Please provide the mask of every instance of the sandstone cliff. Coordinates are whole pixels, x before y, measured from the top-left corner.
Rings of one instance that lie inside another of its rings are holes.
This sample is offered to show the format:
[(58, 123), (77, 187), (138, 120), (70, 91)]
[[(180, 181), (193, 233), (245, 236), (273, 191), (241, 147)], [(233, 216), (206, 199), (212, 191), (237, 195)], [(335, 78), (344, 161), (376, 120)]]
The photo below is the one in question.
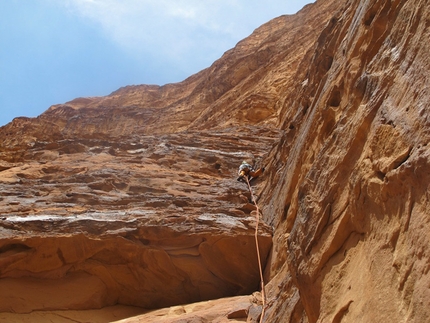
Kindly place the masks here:
[[(430, 237), (430, 168), (429, 57), (430, 25), (429, 0), (320, 0), (294, 15), (279, 17), (262, 26), (208, 68), (182, 82), (160, 86), (141, 85), (124, 87), (106, 97), (82, 98), (51, 107), (37, 118), (18, 118), (0, 129), (0, 320), (7, 322), (61, 320), (68, 322), (108, 322), (131, 316), (123, 322), (258, 322), (262, 304), (259, 281), (254, 235), (256, 211), (245, 185), (236, 181), (236, 168), (244, 158), (267, 167), (264, 176), (252, 183), (262, 215), (258, 233), (261, 256), (265, 265), (266, 299), (264, 322), (426, 322), (430, 316)], [(140, 315), (144, 309), (166, 308)]]

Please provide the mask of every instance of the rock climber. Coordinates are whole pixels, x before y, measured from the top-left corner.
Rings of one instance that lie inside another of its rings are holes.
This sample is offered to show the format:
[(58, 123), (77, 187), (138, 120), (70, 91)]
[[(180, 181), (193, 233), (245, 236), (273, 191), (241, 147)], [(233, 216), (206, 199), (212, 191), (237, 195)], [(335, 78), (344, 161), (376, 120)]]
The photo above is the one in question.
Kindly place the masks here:
[(256, 178), (259, 176), (264, 172), (265, 168), (258, 168), (256, 171), (247, 161), (243, 161), (241, 165), (239, 167), (238, 173), (239, 177), (237, 179), (238, 181), (242, 181), (245, 179), (245, 175), (250, 181), (252, 178)]

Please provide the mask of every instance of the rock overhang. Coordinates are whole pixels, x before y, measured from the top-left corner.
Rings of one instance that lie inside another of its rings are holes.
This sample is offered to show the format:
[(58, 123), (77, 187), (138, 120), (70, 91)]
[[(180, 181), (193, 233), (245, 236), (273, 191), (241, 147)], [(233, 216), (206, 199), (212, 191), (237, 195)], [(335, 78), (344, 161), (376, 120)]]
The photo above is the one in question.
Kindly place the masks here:
[[(2, 311), (29, 312), (36, 310), (99, 308), (117, 304), (130, 305), (148, 308), (156, 308), (235, 295), (249, 294), (258, 289), (259, 277), (255, 239), (255, 220), (251, 217), (237, 218), (224, 214), (205, 214), (192, 218), (181, 215), (168, 215), (164, 217), (145, 216), (139, 217), (134, 214), (133, 218), (113, 219), (101, 214), (63, 217), (48, 215), (41, 215), (24, 217), (10, 216), (2, 218), (2, 236), (0, 250)], [(271, 227), (260, 223), (258, 236), (261, 259), (266, 259), (271, 247)], [(33, 291), (29, 293), (25, 285)]]

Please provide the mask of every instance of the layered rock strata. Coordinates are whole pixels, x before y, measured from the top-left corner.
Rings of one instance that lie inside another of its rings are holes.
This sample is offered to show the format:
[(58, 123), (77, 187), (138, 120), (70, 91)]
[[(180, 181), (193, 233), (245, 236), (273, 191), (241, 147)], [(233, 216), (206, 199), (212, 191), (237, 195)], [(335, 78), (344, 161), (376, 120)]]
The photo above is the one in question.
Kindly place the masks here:
[(283, 168), (270, 178), (264, 191), (265, 219), (275, 226), (274, 248), (271, 262), (270, 305), (267, 322), (285, 322), (281, 313), (293, 308), (290, 321), (330, 322), (426, 322), (430, 314), (430, 276), (429, 271), (430, 193), (429, 189), (430, 169), (429, 56), (429, 1), (348, 1), (344, 8), (336, 13), (321, 33), (303, 78), (286, 98), (281, 127), (289, 129), (284, 141), (270, 154), (270, 168)]
[[(61, 141), (54, 143), (39, 143), (28, 149), (21, 162), (5, 163), (1, 181), (2, 199), (0, 262), (1, 269), (0, 290), (0, 311), (26, 313), (37, 310), (58, 309), (91, 309), (118, 304), (139, 306), (147, 309), (254, 292), (258, 287), (259, 276), (254, 232), (256, 223), (250, 195), (229, 171), (244, 158), (261, 150), (261, 146), (269, 146), (277, 137), (277, 133), (268, 134), (259, 144), (248, 144), (247, 154), (236, 150), (237, 137), (230, 137), (224, 132), (201, 132), (197, 134), (175, 134), (159, 137), (149, 136), (137, 137), (135, 142), (109, 142), (94, 140)], [(266, 259), (271, 246), (271, 228), (263, 223), (259, 227), (259, 243), (261, 258)]]
[[(22, 312), (62, 309), (85, 309), (120, 304), (151, 308), (253, 292), (259, 288), (259, 277), (254, 239), (255, 209), (246, 186), (236, 181), (236, 169), (243, 159), (259, 163), (283, 134), (275, 127), (279, 92), (292, 81), (289, 67), (297, 65), (302, 60), (299, 53), (292, 55), (294, 46), (311, 47), (314, 42), (313, 25), (302, 25), (303, 18), (310, 22), (318, 14), (329, 15), (332, 4), (322, 4), (319, 11), (308, 8), (299, 16), (281, 17), (258, 29), (210, 67), (180, 83), (161, 86), (128, 86), (102, 98), (80, 98), (64, 104), (53, 106), (37, 118), (18, 118), (0, 129), (1, 136), (2, 242), (2, 263), (1, 274), (3, 311)], [(271, 227), (261, 223), (259, 234), (261, 257), (265, 262), (271, 245)], [(29, 285), (42, 294), (26, 294), (23, 287)], [(261, 182), (252, 184), (257, 197)], [(292, 34), (282, 32), (293, 26), (296, 32)], [(277, 66), (283, 75), (275, 73), (270, 66)], [(256, 79), (261, 83), (259, 90), (255, 88)]]
[[(429, 1), (420, 0), (325, 0), (320, 0), (293, 16), (280, 17), (262, 26), (208, 68), (178, 84), (125, 87), (103, 98), (82, 98), (52, 107), (36, 119), (19, 118), (1, 129), (0, 174), (2, 219), (1, 223), (0, 270), (3, 311), (55, 310), (61, 308), (88, 308), (119, 304), (159, 307), (239, 294), (250, 294), (259, 287), (254, 234), (255, 208), (245, 185), (236, 181), (236, 168), (243, 159), (255, 160), (257, 164), (266, 166), (266, 173), (252, 185), (263, 217), (259, 235), (265, 267), (266, 295), (265, 322), (426, 322), (430, 314), (429, 238), (430, 226), (430, 172), (429, 53)], [(255, 295), (174, 307), (131, 318), (126, 322), (156, 321), (165, 322), (212, 322), (258, 321), (263, 301)], [(20, 299), (29, 286), (46, 294)], [(65, 304), (65, 297), (49, 299), (56, 292), (74, 296)], [(72, 289), (81, 286), (82, 294)]]

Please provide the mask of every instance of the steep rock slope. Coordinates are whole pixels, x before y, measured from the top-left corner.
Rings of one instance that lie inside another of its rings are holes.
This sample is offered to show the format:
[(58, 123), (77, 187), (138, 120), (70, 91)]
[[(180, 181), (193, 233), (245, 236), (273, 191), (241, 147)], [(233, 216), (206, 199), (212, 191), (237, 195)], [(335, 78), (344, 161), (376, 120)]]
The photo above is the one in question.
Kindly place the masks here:
[[(53, 310), (100, 308), (107, 305), (124, 304), (151, 308), (248, 293), (259, 288), (253, 235), (255, 211), (245, 186), (235, 180), (235, 169), (242, 159), (252, 159), (268, 169), (253, 187), (265, 222), (259, 232), (263, 259), (267, 261), (265, 276), (267, 297), (264, 322), (425, 322), (430, 315), (429, 240), (429, 127), (429, 1), (420, 0), (324, 0), (320, 0), (293, 16), (279, 17), (262, 26), (208, 68), (178, 84), (128, 86), (102, 98), (81, 98), (52, 107), (36, 119), (19, 118), (1, 129), (0, 183), (1, 193), (0, 292), (2, 311), (33, 313), (46, 317), (59, 314)], [(131, 318), (126, 322), (258, 321), (262, 302), (257, 294), (212, 302), (173, 307)], [(6, 320), (26, 320), (26, 314), (5, 313)], [(79, 322), (78, 315), (62, 312), (61, 316)]]
[(273, 128), (277, 125), (279, 112), (282, 102), (278, 99), (296, 83), (296, 73), (305, 53), (313, 46), (318, 36), (317, 30), (321, 30), (335, 9), (343, 2), (323, 1), (315, 5), (309, 5), (296, 15), (279, 17), (258, 28), (252, 35), (238, 43), (236, 47), (228, 51), (217, 61), (208, 68), (179, 83), (161, 86), (151, 85), (126, 86), (105, 97), (79, 98), (66, 103), (53, 106), (37, 118), (17, 118), (0, 130), (2, 141), (1, 147), (20, 149), (41, 141), (54, 141), (79, 138), (102, 139), (113, 138), (117, 141), (120, 136), (169, 134), (183, 131), (219, 128), (224, 129), (239, 125), (256, 125)]
[[(1, 129), (1, 190), (0, 311), (20, 314), (8, 314), (7, 320), (26, 320), (28, 313), (50, 317), (57, 314), (45, 312), (56, 310), (88, 310), (117, 304), (153, 308), (242, 294), (249, 294), (258, 289), (259, 282), (256, 247), (254, 242), (255, 208), (245, 185), (236, 181), (236, 169), (243, 159), (259, 163), (283, 134), (276, 126), (278, 122), (279, 94), (295, 82), (294, 74), (302, 59), (301, 52), (293, 52), (298, 46), (306, 51), (314, 44), (317, 36), (312, 30), (322, 28), (338, 3), (323, 2), (317, 6), (308, 6), (299, 15), (280, 17), (261, 27), (207, 69), (178, 84), (126, 86), (106, 97), (76, 99), (67, 103), (53, 106), (37, 118), (18, 118)], [(260, 222), (258, 234), (261, 259), (265, 262), (271, 247), (272, 228)], [(257, 195), (262, 182), (256, 181), (253, 187)]]
[(275, 226), (274, 248), (270, 268), (270, 308), (267, 319), (268, 323), (289, 321), (283, 315), (288, 307), (296, 309), (291, 315), (291, 321), (329, 322), (426, 322), (430, 314), (430, 278), (429, 269), (430, 195), (429, 188), (430, 170), (429, 129), (430, 123), (429, 98), (430, 17), (428, 1), (376, 1), (349, 1), (333, 18), (320, 35), (305, 77), (288, 96), (281, 116), (283, 129), (290, 128), (284, 140), (270, 155), (270, 168), (279, 169), (277, 173), (272, 172), (264, 192), (264, 214), (267, 221)]

